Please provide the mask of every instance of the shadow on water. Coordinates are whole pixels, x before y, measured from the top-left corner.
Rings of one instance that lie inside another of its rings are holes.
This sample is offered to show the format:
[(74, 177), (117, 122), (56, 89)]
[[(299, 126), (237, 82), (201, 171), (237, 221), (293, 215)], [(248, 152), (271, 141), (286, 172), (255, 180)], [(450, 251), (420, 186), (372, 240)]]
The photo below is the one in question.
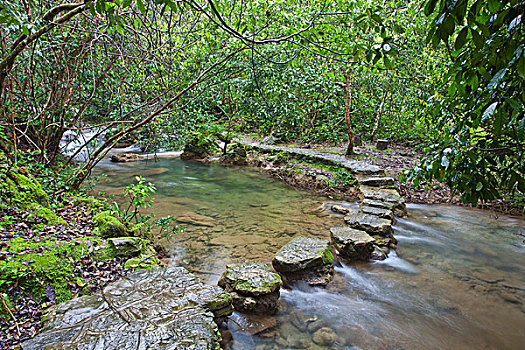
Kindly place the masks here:
[[(288, 290), (282, 290), (279, 313), (271, 317), (255, 318), (235, 313), (228, 323), (234, 339), (227, 346), (233, 349), (319, 349), (319, 343), (335, 349), (522, 349), (525, 342), (525, 235), (523, 221), (506, 217), (493, 218), (486, 212), (471, 209), (443, 206), (410, 205), (408, 219), (399, 219), (395, 229), (399, 247), (386, 260), (337, 266), (333, 282), (325, 288), (314, 288), (299, 284)], [(116, 194), (139, 174), (158, 187), (154, 209), (157, 216), (198, 214), (208, 219), (205, 223), (188, 223), (186, 231), (165, 242), (175, 264), (182, 264), (209, 283), (215, 283), (227, 263), (254, 260), (270, 262), (276, 251), (293, 237), (300, 234), (328, 238), (328, 228), (342, 223), (341, 216), (330, 216), (318, 207), (332, 201), (295, 190), (246, 168), (226, 168), (216, 165), (208, 166), (176, 160), (163, 160), (156, 162), (116, 165), (107, 163), (98, 169), (111, 175), (98, 188)]]

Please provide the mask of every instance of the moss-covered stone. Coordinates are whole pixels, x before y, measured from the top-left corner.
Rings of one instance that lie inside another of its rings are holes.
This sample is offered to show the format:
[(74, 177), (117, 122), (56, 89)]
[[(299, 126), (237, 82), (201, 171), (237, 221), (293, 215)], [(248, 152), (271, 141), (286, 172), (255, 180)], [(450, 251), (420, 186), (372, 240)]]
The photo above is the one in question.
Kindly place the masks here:
[(202, 159), (210, 155), (216, 154), (220, 150), (217, 143), (216, 139), (210, 135), (199, 133), (193, 133), (187, 140), (182, 154), (181, 159), (185, 160), (198, 159)]
[(103, 237), (107, 238), (114, 237), (124, 237), (129, 235), (129, 231), (123, 223), (118, 219), (112, 215), (110, 211), (103, 211), (95, 216), (93, 219), (93, 222), (98, 229), (98, 233)]
[(141, 252), (144, 246), (144, 243), (142, 239), (137, 237), (116, 237), (114, 238), (109, 238), (108, 241), (113, 250), (116, 257), (128, 258), (135, 257), (141, 254)]

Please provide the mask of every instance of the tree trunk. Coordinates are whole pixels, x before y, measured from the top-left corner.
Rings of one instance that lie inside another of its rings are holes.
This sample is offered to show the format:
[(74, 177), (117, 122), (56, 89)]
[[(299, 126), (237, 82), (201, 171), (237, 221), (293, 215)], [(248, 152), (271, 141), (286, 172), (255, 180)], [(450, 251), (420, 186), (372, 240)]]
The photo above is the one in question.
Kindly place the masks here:
[(388, 89), (385, 89), (384, 96), (383, 94), (382, 100), (380, 104), (379, 108), (376, 114), (375, 122), (374, 126), (370, 139), (373, 141), (377, 132), (379, 125), (382, 113), (383, 108), (386, 98), (388, 94)]
[(345, 109), (344, 114), (348, 137), (348, 144), (346, 152), (346, 155), (354, 155), (354, 141), (353, 139), (354, 135), (353, 130), (351, 124), (351, 116), (350, 111), (352, 99), (351, 82), (351, 73), (350, 68), (347, 72), (345, 87), (346, 96), (345, 105)]

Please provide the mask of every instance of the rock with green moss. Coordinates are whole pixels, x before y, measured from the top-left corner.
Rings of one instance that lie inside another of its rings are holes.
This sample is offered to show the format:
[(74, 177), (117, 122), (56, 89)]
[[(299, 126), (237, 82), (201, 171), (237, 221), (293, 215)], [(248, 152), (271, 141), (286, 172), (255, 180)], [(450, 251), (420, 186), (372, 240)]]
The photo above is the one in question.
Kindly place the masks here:
[(285, 281), (289, 283), (298, 280), (304, 280), (309, 284), (315, 286), (319, 285), (324, 286), (328, 284), (333, 278), (333, 262), (334, 258), (331, 252), (330, 242), (327, 240), (300, 236), (294, 239), (279, 250), (272, 261), (273, 266), (277, 272), (279, 272)]
[(95, 216), (93, 219), (93, 222), (97, 228), (99, 233), (103, 237), (107, 238), (114, 237), (123, 237), (129, 235), (129, 231), (123, 223), (118, 219), (112, 215), (110, 211), (103, 211)]
[(113, 238), (109, 238), (108, 241), (116, 257), (125, 258), (130, 258), (139, 256), (141, 253), (141, 249), (144, 244), (143, 239), (136, 237), (117, 237)]
[(347, 227), (335, 227), (330, 229), (331, 237), (332, 242), (338, 254), (345, 259), (350, 260), (369, 260), (374, 249), (374, 238), (367, 234), (365, 231), (357, 230)]
[(252, 314), (263, 315), (274, 314), (278, 309), (278, 301), (280, 294), (279, 290), (282, 285), (282, 280), (279, 274), (275, 273), (268, 265), (260, 262), (249, 262), (247, 263), (227, 265), (226, 270), (222, 275), (218, 283), (218, 285), (225, 289), (232, 297), (234, 308), (238, 311)]
[(158, 267), (159, 266), (159, 262), (155, 255), (156, 254), (149, 254), (145, 253), (147, 254), (141, 254), (140, 256), (133, 258), (127, 260), (124, 265), (124, 268), (129, 269), (150, 269), (154, 267)]
[(105, 287), (102, 294), (77, 298), (67, 303), (58, 305), (49, 309), (43, 319), (41, 331), (33, 338), (24, 342), (21, 347), (25, 350), (60, 349), (103, 349), (107, 350), (150, 349), (220, 349), (217, 321), (232, 313), (231, 297), (218, 287), (205, 285), (183, 267), (171, 267), (135, 271), (124, 278)]
[(193, 133), (187, 140), (182, 154), (181, 155), (181, 160), (196, 160), (203, 159), (211, 155), (215, 154), (219, 151), (219, 147), (216, 140), (213, 136), (200, 133)]
[(240, 144), (233, 144), (227, 154), (222, 156), (220, 160), (221, 164), (225, 165), (244, 166), (248, 165), (247, 154), (245, 146)]

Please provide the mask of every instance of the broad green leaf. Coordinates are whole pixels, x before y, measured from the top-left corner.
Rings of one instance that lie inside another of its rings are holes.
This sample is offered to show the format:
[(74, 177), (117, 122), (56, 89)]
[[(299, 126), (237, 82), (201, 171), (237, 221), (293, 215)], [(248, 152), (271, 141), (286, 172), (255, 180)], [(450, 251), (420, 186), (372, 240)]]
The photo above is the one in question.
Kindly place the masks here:
[(437, 2), (437, 0), (428, 0), (425, 5), (424, 10), (425, 17), (426, 16), (428, 16), (434, 12), (435, 6)]
[(505, 74), (507, 70), (507, 68), (504, 68), (500, 70), (493, 76), (488, 85), (487, 88), (491, 91), (497, 88), (499, 85)]
[(464, 46), (466, 42), (466, 38), (468, 33), (468, 26), (465, 26), (459, 33), (456, 39), (454, 46), (455, 50), (459, 50)]
[(146, 10), (144, 5), (143, 0), (137, 0), (137, 5), (139, 9), (140, 12), (144, 15), (146, 14)]
[(478, 192), (482, 190), (483, 188), (483, 184), (482, 182), (478, 182), (476, 185), (476, 191)]
[(525, 56), (523, 56), (518, 60), (517, 67), (517, 71), (519, 75), (522, 79), (525, 79)]
[(499, 11), (501, 5), (501, 1), (497, 0), (488, 0), (488, 8), (491, 13), (495, 13)]
[(484, 44), (484, 40), (480, 34), (475, 30), (471, 29), (471, 32), (474, 43), (476, 47), (476, 48), (480, 49), (482, 48)]

